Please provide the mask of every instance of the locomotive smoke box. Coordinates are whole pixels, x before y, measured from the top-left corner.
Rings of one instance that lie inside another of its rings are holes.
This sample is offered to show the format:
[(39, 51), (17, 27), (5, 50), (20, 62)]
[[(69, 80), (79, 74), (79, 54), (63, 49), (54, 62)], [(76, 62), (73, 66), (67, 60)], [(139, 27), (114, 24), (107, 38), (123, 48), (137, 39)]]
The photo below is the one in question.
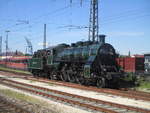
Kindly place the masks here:
[(106, 35), (99, 35), (99, 43), (104, 44), (105, 43), (105, 39)]

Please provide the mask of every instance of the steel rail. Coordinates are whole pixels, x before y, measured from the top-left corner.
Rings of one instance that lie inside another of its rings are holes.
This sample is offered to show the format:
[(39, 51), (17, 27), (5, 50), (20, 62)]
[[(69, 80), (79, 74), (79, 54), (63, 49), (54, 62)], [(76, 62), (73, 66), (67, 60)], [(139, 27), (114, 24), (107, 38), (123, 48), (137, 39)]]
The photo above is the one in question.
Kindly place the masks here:
[(19, 84), (25, 86), (31, 87), (34, 88), (45, 91), (49, 92), (58, 93), (56, 94), (66, 95), (70, 97), (77, 98), (78, 98), (89, 101), (98, 103), (103, 104), (109, 105), (115, 107), (121, 108), (133, 111), (145, 113), (147, 113), (150, 111), (143, 109), (134, 107), (120, 104), (109, 102), (97, 99), (86, 97), (77, 95), (64, 92), (50, 89), (45, 88), (41, 87), (28, 84), (22, 83), (16, 81), (8, 80), (4, 80), (12, 83)]
[[(139, 91), (135, 92), (131, 91), (125, 91), (112, 89), (98, 88), (90, 86), (85, 86), (77, 84), (64, 82), (61, 81), (51, 80), (40, 78), (34, 78), (30, 76), (23, 78), (29, 80), (33, 80), (46, 83), (52, 83), (54, 84), (63, 86), (68, 87), (79, 89), (98, 92), (101, 93), (111, 94), (115, 95), (129, 98), (133, 99), (140, 100), (150, 101), (150, 93), (146, 93), (142, 92), (142, 93), (140, 92), (139, 94)], [(17, 76), (17, 73), (13, 73), (16, 74)], [(24, 75), (23, 73), (22, 76)], [(26, 73), (25, 76), (27, 75)], [(20, 76), (19, 74), (18, 76)], [(20, 78), (22, 78), (21, 76)]]
[(150, 93), (148, 92), (137, 91), (132, 89), (127, 88), (123, 89), (122, 88), (118, 90), (120, 90), (120, 92), (125, 93), (129, 93), (133, 95), (136, 95), (145, 97), (150, 98)]
[(85, 86), (77, 84), (72, 83), (68, 83), (60, 81), (52, 80), (43, 79), (39, 78), (41, 79), (33, 78), (26, 78), (32, 80), (36, 80), (40, 82), (51, 83), (58, 85), (69, 87), (79, 89), (90, 91), (93, 91), (101, 93), (111, 94), (119, 96), (126, 97), (133, 99), (139, 100), (150, 101), (150, 97), (149, 94), (145, 93), (144, 92), (141, 96), (141, 92), (140, 94), (137, 92), (129, 92), (118, 90), (113, 89), (99, 88), (94, 87), (90, 86)]
[(10, 84), (11, 86), (12, 87), (22, 90), (30, 92), (34, 94), (40, 95), (44, 97), (55, 99), (59, 101), (65, 102), (70, 104), (79, 106), (93, 110), (101, 112), (114, 113), (118, 113), (118, 112), (104, 108), (100, 107), (93, 106), (89, 104), (81, 103), (77, 101), (72, 100), (61, 97), (56, 96), (48, 94), (38, 91), (31, 89), (26, 88), (18, 86), (7, 83), (1, 82), (1, 83), (10, 87)]

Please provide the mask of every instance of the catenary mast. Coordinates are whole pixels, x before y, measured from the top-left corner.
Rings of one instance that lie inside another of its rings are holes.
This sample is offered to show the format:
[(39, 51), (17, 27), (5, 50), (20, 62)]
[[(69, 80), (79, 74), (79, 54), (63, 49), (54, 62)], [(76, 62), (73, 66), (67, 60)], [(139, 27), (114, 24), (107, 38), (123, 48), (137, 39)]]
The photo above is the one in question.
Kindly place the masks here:
[(88, 39), (89, 37), (89, 41), (94, 41), (92, 42), (98, 41), (98, 31), (99, 27), (98, 22), (98, 0), (91, 0), (90, 10), (90, 14), (89, 27), (89, 34)]
[[(99, 38), (98, 37), (99, 28), (98, 17), (98, 0), (90, 0), (90, 12), (89, 27), (89, 31), (88, 40), (93, 42), (98, 41)], [(80, 3), (82, 7), (82, 4), (83, 0), (80, 0)], [(72, 0), (70, 0), (71, 5), (72, 4)]]

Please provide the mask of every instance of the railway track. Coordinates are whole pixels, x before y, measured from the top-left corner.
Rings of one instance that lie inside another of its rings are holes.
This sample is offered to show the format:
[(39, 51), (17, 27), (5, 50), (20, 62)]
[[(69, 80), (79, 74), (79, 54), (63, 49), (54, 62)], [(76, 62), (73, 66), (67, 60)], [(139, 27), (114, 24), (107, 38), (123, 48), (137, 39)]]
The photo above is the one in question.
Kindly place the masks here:
[(80, 89), (84, 90), (97, 92), (101, 93), (105, 93), (119, 96), (126, 97), (138, 100), (150, 101), (150, 93), (147, 93), (138, 91), (128, 90), (127, 88), (127, 91), (113, 89), (99, 88), (94, 87), (90, 86), (85, 86), (73, 83), (63, 82), (61, 81), (51, 80), (40, 78), (32, 78), (28, 77), (30, 78), (25, 78), (29, 80), (33, 80), (37, 81), (36, 80), (40, 82), (49, 83), (50, 83), (63, 86), (74, 88)]
[(146, 94), (146, 92), (138, 91), (130, 89), (128, 89), (124, 90), (120, 89), (122, 93), (128, 93), (134, 95), (140, 96), (143, 97), (150, 98), (150, 93), (147, 92)]
[[(85, 86), (73, 83), (63, 82), (64, 81), (50, 80), (42, 78), (34, 78), (31, 76), (29, 76), (22, 74), (22, 76), (19, 75), (15, 73), (15, 77), (16, 76), (20, 78), (23, 78), (29, 80), (33, 80), (46, 83), (50, 83), (63, 86), (74, 88), (91, 91), (102, 93), (105, 93), (119, 96), (126, 97), (138, 100), (150, 101), (150, 93), (141, 92), (139, 91), (135, 91), (126, 89), (124, 89), (128, 91), (120, 90), (112, 89), (98, 88), (90, 86)], [(11, 73), (4, 73), (4, 72), (2, 73), (8, 76), (12, 76)]]
[(17, 105), (14, 103), (10, 102), (2, 97), (0, 95), (0, 113), (32, 113), (28, 111), (27, 110), (22, 108), (21, 106)]
[(18, 82), (11, 80), (6, 79), (2, 79), (0, 83), (6, 85), (10, 87), (16, 88), (20, 90), (22, 90), (35, 94), (49, 98), (55, 101), (60, 101), (64, 103), (68, 103), (73, 106), (76, 106), (81, 107), (85, 109), (99, 112), (116, 113), (134, 113), (150, 113), (150, 111), (144, 109), (132, 107), (133, 106), (129, 106), (113, 103), (104, 101), (96, 99), (85, 97), (73, 94), (68, 93), (55, 90), (53, 90), (41, 87), (36, 86), (23, 83)]

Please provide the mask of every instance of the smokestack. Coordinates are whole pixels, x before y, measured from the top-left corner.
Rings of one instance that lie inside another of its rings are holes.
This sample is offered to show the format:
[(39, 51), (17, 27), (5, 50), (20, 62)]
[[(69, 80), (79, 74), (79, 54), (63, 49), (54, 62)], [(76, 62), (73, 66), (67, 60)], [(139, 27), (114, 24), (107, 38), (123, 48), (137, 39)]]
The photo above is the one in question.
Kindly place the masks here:
[(99, 42), (100, 44), (104, 44), (105, 43), (105, 39), (106, 35), (99, 35)]

